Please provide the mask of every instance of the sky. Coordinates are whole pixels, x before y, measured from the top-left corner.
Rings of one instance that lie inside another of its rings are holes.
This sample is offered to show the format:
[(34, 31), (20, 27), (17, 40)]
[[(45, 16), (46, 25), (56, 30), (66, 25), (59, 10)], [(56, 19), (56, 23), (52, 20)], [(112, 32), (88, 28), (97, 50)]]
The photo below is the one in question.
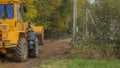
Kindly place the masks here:
[(91, 4), (92, 3), (96, 0), (90, 0)]

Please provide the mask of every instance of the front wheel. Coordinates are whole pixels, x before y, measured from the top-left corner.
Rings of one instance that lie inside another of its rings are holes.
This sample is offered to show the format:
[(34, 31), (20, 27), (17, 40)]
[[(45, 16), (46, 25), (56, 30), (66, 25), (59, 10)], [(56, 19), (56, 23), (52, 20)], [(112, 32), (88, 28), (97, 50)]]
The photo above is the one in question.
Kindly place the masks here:
[(31, 59), (32, 58), (38, 57), (39, 52), (38, 54), (39, 50), (38, 45), (38, 40), (36, 39), (34, 46), (35, 44), (35, 48), (33, 49), (29, 49), (28, 55)]

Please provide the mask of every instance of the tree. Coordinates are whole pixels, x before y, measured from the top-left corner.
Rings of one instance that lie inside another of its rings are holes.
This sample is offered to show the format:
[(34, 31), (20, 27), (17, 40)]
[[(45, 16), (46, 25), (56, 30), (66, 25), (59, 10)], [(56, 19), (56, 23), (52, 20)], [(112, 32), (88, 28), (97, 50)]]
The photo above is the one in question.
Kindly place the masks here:
[(37, 10), (35, 9), (34, 0), (25, 0), (27, 8), (27, 13), (23, 13), (23, 17), (25, 21), (32, 21), (32, 23), (34, 19), (37, 15)]
[[(71, 0), (51, 0), (53, 1), (49, 0), (38, 0), (38, 2), (36, 2), (36, 8), (38, 13), (35, 21), (39, 24), (44, 25), (45, 29), (49, 32), (51, 33), (51, 35), (55, 33), (61, 34), (59, 33), (57, 33), (61, 31), (61, 32), (65, 31), (69, 29), (69, 25), (71, 21), (72, 23), (73, 13), (73, 1)], [(79, 3), (84, 3), (80, 1), (79, 1)], [(83, 1), (85, 0), (81, 0)], [(79, 5), (80, 7), (80, 4)]]
[[(88, 19), (87, 26), (89, 34), (88, 38), (90, 39), (85, 43), (89, 44), (92, 43), (90, 44), (96, 43), (97, 41), (97, 45), (102, 45), (102, 47), (101, 48), (105, 55), (110, 56), (110, 55), (113, 49), (114, 51), (114, 48), (118, 57), (120, 56), (120, 53), (117, 52), (119, 52), (120, 48), (119, 43), (120, 45), (119, 41), (120, 43), (120, 26), (119, 28), (120, 24), (119, 22), (120, 20), (120, 1), (118, 0), (95, 0), (95, 2), (91, 4), (92, 3), (87, 2), (89, 3), (86, 3), (87, 9), (88, 7), (91, 13), (90, 14), (94, 20), (95, 22), (95, 26), (91, 20), (90, 16), (89, 15), (88, 13)], [(83, 19), (79, 21), (83, 22), (82, 20), (86, 18), (84, 16)], [(85, 16), (85, 12), (84, 14), (85, 10), (82, 15)], [(92, 32), (92, 36), (91, 38), (90, 32)], [(92, 40), (95, 41), (91, 43)], [(110, 46), (112, 45), (114, 44), (114, 46)], [(88, 42), (90, 41), (90, 43)], [(117, 49), (118, 51), (116, 51)], [(114, 53), (115, 55), (115, 52)]]

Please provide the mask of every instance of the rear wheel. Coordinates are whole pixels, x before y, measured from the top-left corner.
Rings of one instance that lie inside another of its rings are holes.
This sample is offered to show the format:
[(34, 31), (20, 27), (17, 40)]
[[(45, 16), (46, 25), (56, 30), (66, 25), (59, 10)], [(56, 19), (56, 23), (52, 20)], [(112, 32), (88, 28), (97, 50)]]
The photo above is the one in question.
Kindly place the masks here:
[(13, 58), (16, 60), (14, 61), (21, 62), (27, 60), (28, 54), (28, 49), (27, 42), (25, 38), (20, 38), (18, 42), (17, 48), (16, 46), (13, 50)]
[(38, 40), (36, 38), (35, 44), (35, 48), (33, 49), (29, 49), (28, 55), (31, 59), (32, 58), (38, 57), (39, 52), (38, 54), (39, 51), (38, 46)]

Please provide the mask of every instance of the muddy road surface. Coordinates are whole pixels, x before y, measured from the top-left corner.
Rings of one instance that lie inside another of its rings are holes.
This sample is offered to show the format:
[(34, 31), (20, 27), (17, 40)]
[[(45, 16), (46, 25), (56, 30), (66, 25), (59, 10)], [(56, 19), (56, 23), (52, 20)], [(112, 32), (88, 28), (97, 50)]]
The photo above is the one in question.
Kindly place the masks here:
[(45, 42), (44, 46), (39, 46), (39, 57), (35, 58), (29, 58), (27, 61), (18, 63), (19, 62), (15, 62), (6, 60), (4, 63), (0, 64), (0, 68), (33, 68), (33, 67), (38, 65), (45, 61), (55, 57), (62, 56), (68, 54), (71, 48), (69, 45), (70, 39), (65, 39), (67, 40), (58, 40), (54, 41), (56, 40), (52, 41), (45, 41)]

